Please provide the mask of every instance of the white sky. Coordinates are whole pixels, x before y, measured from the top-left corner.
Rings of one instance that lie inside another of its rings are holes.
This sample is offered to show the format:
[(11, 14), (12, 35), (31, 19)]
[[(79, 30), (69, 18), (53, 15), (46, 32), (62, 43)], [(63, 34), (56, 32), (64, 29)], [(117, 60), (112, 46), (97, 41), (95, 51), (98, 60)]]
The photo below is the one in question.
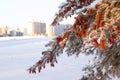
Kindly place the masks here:
[(54, 18), (55, 11), (56, 13), (58, 10), (58, 5), (59, 7), (60, 3), (66, 1), (64, 0), (0, 0), (0, 25), (5, 25), (18, 26), (25, 27), (25, 24), (30, 21), (38, 21), (45, 22), (49, 24), (51, 23)]
[[(48, 24), (48, 25), (51, 24), (52, 20), (53, 21), (55, 13), (56, 12), (58, 11), (58, 7), (61, 3), (62, 2), (66, 1), (64, 0), (0, 0), (0, 25), (17, 26), (24, 27), (28, 26), (26, 24), (31, 21), (35, 21), (44, 22)], [(68, 19), (66, 22), (64, 19), (63, 23), (70, 23), (74, 21), (73, 19), (68, 18)]]

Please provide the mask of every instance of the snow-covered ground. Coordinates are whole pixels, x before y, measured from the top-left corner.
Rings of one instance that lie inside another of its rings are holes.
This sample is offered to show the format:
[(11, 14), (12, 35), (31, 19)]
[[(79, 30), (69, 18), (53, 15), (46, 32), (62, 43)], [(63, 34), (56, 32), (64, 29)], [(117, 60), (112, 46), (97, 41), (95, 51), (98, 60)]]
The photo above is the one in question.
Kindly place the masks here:
[(56, 64), (54, 68), (52, 68), (48, 65), (47, 64), (46, 69), (42, 70), (41, 73), (33, 74), (29, 74), (27, 70), (27, 69), (40, 59), (41, 55), (41, 51), (45, 50), (47, 49), (43, 46), (52, 39), (51, 38), (45, 37), (21, 37), (17, 38), (13, 37), (15, 38), (0, 38), (0, 80), (78, 80), (83, 73), (82, 71), (82, 67), (85, 66), (85, 65), (91, 57), (85, 57), (85, 55), (81, 54), (78, 58), (74, 56), (70, 57), (67, 57), (65, 53), (58, 57), (58, 64)]

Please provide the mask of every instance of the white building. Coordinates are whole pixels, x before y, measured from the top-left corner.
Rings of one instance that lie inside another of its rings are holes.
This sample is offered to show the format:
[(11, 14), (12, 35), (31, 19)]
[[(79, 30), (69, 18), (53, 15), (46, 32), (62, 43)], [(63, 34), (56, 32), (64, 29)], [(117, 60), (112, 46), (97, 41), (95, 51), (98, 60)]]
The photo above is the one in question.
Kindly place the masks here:
[(53, 32), (54, 30), (54, 35), (58, 36), (59, 35), (60, 35), (64, 32), (66, 28), (70, 26), (69, 24), (60, 24), (55, 26), (54, 25), (54, 29)]
[(40, 35), (44, 34), (45, 36), (46, 30), (46, 24), (45, 23), (37, 22), (33, 22), (32, 26), (33, 28), (33, 34), (36, 35)]
[(48, 25), (46, 28), (46, 32), (47, 36), (54, 36), (54, 26)]
[(35, 35), (45, 35), (46, 33), (46, 23), (38, 22), (29, 22), (27, 28), (24, 29), (24, 33), (27, 35), (32, 35), (30, 36)]

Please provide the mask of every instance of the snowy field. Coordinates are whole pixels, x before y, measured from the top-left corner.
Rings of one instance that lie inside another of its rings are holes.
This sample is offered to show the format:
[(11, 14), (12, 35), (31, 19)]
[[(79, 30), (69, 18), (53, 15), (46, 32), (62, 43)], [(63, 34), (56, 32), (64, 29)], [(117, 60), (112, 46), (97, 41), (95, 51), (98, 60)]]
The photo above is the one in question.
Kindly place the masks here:
[[(82, 71), (82, 67), (85, 66), (85, 65), (91, 57), (84, 57), (86, 56), (81, 54), (79, 58), (78, 58), (74, 56), (70, 57), (67, 57), (65, 53), (61, 55), (58, 59), (58, 63), (56, 64), (54, 68), (52, 68), (48, 65), (47, 64), (46, 69), (42, 70), (41, 73), (33, 74), (29, 74), (27, 70), (27, 69), (40, 59), (41, 55), (41, 51), (46, 50), (46, 48), (44, 46), (47, 42), (51, 40), (51, 38), (45, 37), (17, 37), (12, 38), (0, 38), (0, 80), (78, 80), (83, 73)], [(114, 80), (116, 80), (115, 78)]]

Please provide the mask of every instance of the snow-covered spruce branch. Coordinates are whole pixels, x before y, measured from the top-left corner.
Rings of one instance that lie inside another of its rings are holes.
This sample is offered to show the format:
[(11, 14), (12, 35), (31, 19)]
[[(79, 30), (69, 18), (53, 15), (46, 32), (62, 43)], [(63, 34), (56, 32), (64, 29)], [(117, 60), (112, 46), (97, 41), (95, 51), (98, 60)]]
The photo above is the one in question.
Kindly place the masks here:
[[(57, 62), (57, 57), (63, 52), (64, 48), (65, 50), (68, 55), (68, 56), (73, 55), (78, 55), (81, 53), (88, 55), (92, 54), (96, 56), (95, 57), (94, 64), (88, 66), (83, 70), (86, 72), (84, 76), (80, 79), (83, 80), (100, 80), (98, 79), (106, 80), (109, 78), (110, 80), (110, 76), (115, 76), (120, 77), (120, 34), (120, 0), (101, 0), (101, 3), (97, 4), (92, 8), (87, 8), (80, 12), (78, 14), (75, 18), (75, 21), (73, 25), (69, 28), (61, 35), (57, 37), (51, 42), (47, 45), (51, 48), (47, 50), (42, 52), (43, 54), (43, 56), (36, 64), (29, 68), (29, 72), (32, 73), (36, 73), (36, 69), (38, 68), (39, 73), (41, 69), (45, 67), (45, 64), (50, 63), (51, 66), (54, 67), (54, 63)], [(76, 1), (89, 1), (87, 0), (68, 0), (68, 4), (72, 4), (69, 2), (75, 1), (75, 4), (77, 2)], [(57, 17), (55, 21), (53, 21), (54, 25), (58, 23), (57, 19), (61, 18), (61, 21), (63, 17)], [(66, 7), (67, 4), (62, 7), (62, 9)], [(67, 14), (61, 14), (64, 16)], [(75, 6), (79, 6), (76, 4), (75, 5)], [(70, 10), (67, 11), (71, 11), (71, 8)]]
[(110, 48), (108, 48), (105, 50), (100, 53), (102, 54), (97, 53), (99, 54), (96, 53), (96, 55), (94, 54), (95, 56), (94, 63), (90, 65), (87, 65), (87, 66), (83, 68), (83, 70), (85, 73), (80, 80), (112, 80), (112, 77), (120, 77), (120, 73), (119, 75), (120, 69), (120, 63), (119, 65), (120, 61), (119, 62), (120, 58), (120, 40), (118, 41), (114, 44), (112, 44)]
[[(94, 1), (96, 0), (66, 0), (66, 3), (62, 3), (61, 6), (59, 6), (60, 9), (58, 13), (56, 13), (55, 18), (52, 24), (53, 25), (60, 24), (58, 23), (64, 19), (62, 18), (66, 18), (75, 14), (77, 10), (78, 13), (78, 10), (79, 10), (80, 13), (81, 11), (79, 9), (81, 9), (86, 6), (88, 6)], [(84, 11), (84, 10), (85, 9), (81, 10)]]
[(39, 73), (43, 67), (44, 69), (46, 65), (46, 64), (50, 63), (51, 67), (55, 67), (54, 66), (55, 61), (57, 64), (57, 60), (56, 57), (59, 56), (60, 52), (61, 54), (63, 50), (60, 45), (55, 42), (51, 41), (53, 42), (51, 42), (45, 46), (49, 46), (51, 48), (47, 50), (42, 52), (43, 57), (41, 57), (41, 59), (34, 65), (28, 69), (29, 71), (29, 73), (36, 73), (36, 70), (37, 68)]

